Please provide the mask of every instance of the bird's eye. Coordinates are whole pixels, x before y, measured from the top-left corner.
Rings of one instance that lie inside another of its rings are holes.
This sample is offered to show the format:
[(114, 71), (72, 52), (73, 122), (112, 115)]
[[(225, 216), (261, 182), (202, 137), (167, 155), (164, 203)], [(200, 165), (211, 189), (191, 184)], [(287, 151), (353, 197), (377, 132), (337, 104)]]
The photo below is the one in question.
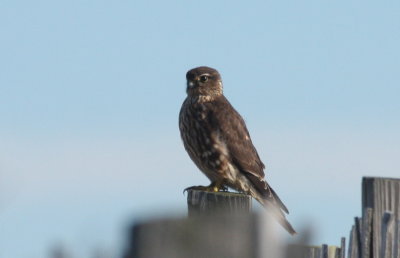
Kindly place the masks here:
[(208, 77), (209, 78), (207, 75), (203, 75), (200, 77), (200, 81), (204, 83), (204, 82), (208, 81)]

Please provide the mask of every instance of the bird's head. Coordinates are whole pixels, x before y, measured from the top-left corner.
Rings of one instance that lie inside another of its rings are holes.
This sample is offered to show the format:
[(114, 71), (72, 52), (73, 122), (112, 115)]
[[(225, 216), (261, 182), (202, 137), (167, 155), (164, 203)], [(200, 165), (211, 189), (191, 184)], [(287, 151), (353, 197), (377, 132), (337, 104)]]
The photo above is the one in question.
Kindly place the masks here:
[(187, 83), (187, 88), (186, 90), (188, 95), (194, 97), (198, 96), (211, 97), (211, 98), (222, 95), (223, 89), (221, 77), (217, 70), (206, 66), (202, 66), (189, 70), (186, 75)]

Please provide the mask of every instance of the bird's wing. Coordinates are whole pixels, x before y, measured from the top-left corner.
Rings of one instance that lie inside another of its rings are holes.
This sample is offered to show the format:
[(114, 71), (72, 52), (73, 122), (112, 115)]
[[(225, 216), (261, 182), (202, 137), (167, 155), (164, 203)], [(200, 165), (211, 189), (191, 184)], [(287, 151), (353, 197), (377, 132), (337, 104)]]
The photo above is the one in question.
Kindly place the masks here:
[(225, 97), (223, 95), (212, 103), (213, 107), (210, 109), (209, 118), (212, 125), (215, 129), (219, 130), (221, 140), (225, 143), (229, 153), (229, 156), (235, 166), (237, 166), (246, 176), (252, 183), (257, 190), (263, 197), (266, 202), (271, 202), (282, 209), (284, 212), (288, 213), (288, 210), (275, 192), (264, 179), (264, 171), (265, 166), (262, 162), (252, 142), (248, 131), (244, 121), (240, 114), (236, 111)]
[(229, 155), (233, 162), (241, 169), (258, 177), (263, 178), (264, 174), (263, 170), (265, 167), (260, 158), (252, 142), (248, 131), (244, 121), (240, 115), (232, 106), (225, 97), (221, 96), (211, 104), (214, 106), (210, 109), (209, 118), (210, 122), (214, 128), (219, 131), (219, 136), (226, 146), (229, 151)]

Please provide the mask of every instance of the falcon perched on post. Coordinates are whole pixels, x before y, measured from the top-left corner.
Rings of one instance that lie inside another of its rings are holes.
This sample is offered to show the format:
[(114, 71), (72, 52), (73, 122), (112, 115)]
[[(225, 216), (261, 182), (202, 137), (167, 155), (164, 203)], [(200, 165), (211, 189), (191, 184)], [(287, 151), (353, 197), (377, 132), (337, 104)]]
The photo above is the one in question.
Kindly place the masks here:
[(181, 108), (179, 118), (179, 127), (184, 146), (190, 157), (197, 166), (211, 181), (210, 186), (196, 186), (188, 188), (217, 192), (228, 187), (250, 195), (264, 206), (271, 210), (282, 226), (291, 234), (297, 233), (286, 219), (284, 212), (289, 213), (286, 207), (275, 192), (264, 179), (264, 166), (252, 142), (244, 121), (240, 115), (232, 106), (223, 94), (223, 87), (221, 77), (217, 70), (202, 66), (188, 71), (186, 75), (187, 83), (187, 96)]

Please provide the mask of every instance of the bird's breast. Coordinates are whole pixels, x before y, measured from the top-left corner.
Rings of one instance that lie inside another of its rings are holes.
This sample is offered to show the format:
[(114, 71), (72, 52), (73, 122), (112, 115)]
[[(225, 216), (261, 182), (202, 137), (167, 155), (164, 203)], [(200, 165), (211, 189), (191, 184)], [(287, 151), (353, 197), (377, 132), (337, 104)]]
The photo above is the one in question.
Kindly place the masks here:
[(201, 171), (207, 175), (210, 179), (220, 177), (223, 172), (227, 170), (228, 166), (228, 160), (226, 146), (221, 139), (219, 129), (214, 127), (210, 122), (209, 115), (210, 115), (210, 111), (207, 106), (199, 102), (185, 101), (181, 109), (179, 127), (180, 125), (181, 136), (186, 150), (191, 158)]

